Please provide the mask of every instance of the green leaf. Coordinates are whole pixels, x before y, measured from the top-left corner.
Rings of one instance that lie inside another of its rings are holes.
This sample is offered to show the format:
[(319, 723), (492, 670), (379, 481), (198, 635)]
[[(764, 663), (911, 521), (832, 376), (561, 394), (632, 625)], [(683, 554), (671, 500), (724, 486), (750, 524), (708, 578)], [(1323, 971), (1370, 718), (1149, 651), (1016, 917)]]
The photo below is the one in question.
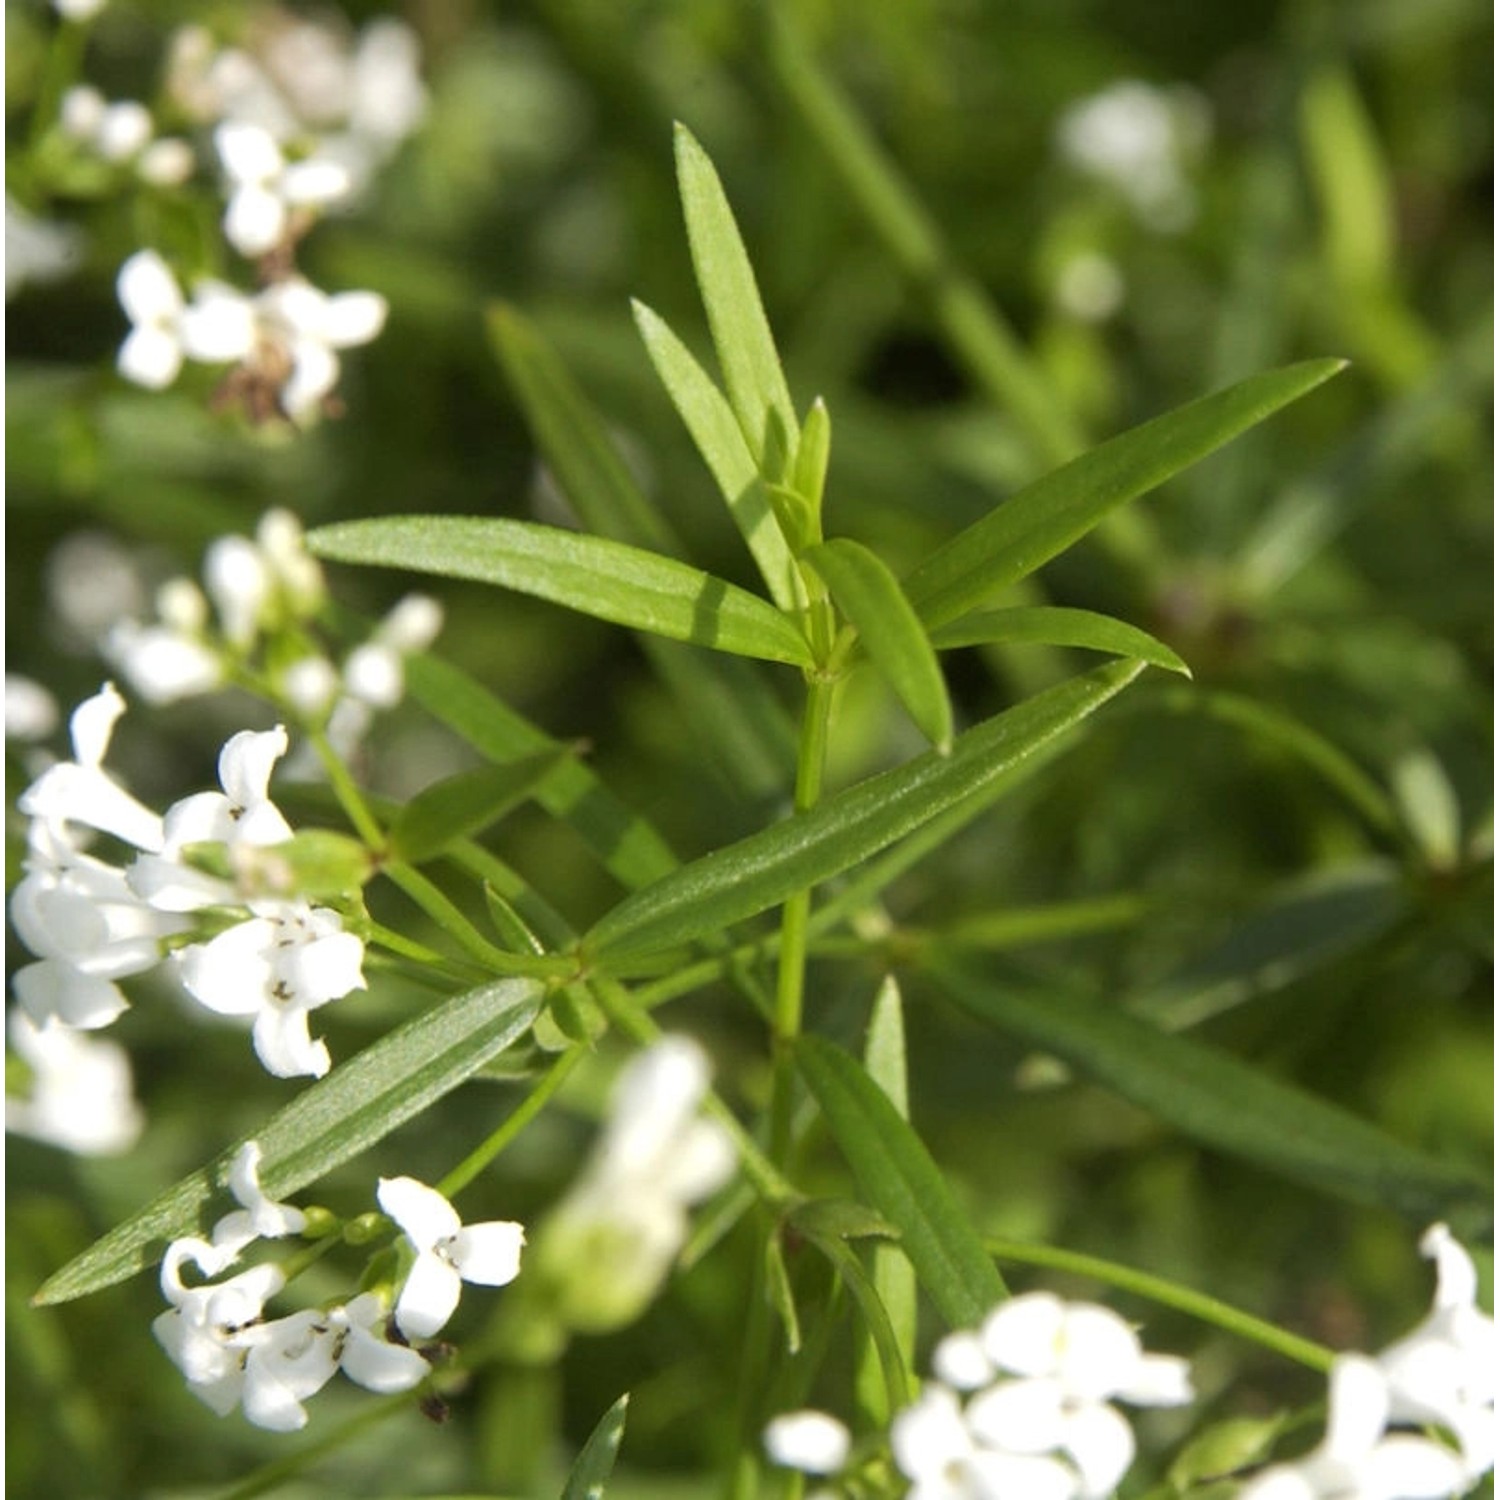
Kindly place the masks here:
[(803, 553), (804, 559), (823, 577), (840, 609), (855, 626), (874, 665), (894, 690), (926, 737), (944, 753), (952, 745), (953, 719), (947, 689), (933, 646), (898, 581), (877, 555), (858, 542), (837, 537)]
[(932, 554), (907, 580), (907, 593), (929, 627), (945, 624), (974, 607), (997, 590), (1028, 575), (1091, 530), (1119, 505), (1152, 489), (1340, 371), (1346, 362), (1323, 358), (1259, 374), (1121, 434), (1028, 485)]
[[(482, 985), (428, 1010), (384, 1037), (306, 1089), (248, 1137), (262, 1146), (260, 1181), (269, 1197), (281, 1199), (327, 1174), (447, 1094), (513, 1042), (531, 1025), (539, 1010), (544, 987), (532, 979), (509, 978)], [(160, 1242), (203, 1231), (209, 1205), (227, 1184), (229, 1167), (244, 1140), (240, 1140), (207, 1165), (186, 1177), (79, 1255), (48, 1280), (32, 1300), (37, 1306), (64, 1302), (125, 1279), (156, 1260)]]
[(899, 1239), (899, 1230), (866, 1205), (853, 1200), (826, 1198), (804, 1200), (797, 1204), (787, 1216), (787, 1222), (801, 1234), (848, 1240), (865, 1238)]
[(802, 1347), (802, 1333), (796, 1303), (779, 1236), (771, 1234), (765, 1245), (766, 1294), (782, 1325), (786, 1340), (786, 1350), (789, 1355), (796, 1355)]
[(940, 650), (994, 643), (1032, 643), (1083, 648), (1136, 659), (1191, 677), (1191, 671), (1180, 656), (1150, 634), (1115, 618), (1087, 610), (1063, 607), (1039, 606), (973, 611), (931, 632), (932, 645)]
[(624, 1434), (629, 1396), (626, 1392), (609, 1408), (586, 1441), (566, 1481), (561, 1500), (601, 1500), (605, 1493), (605, 1485), (611, 1475)]
[(1130, 683), (1143, 669), (1139, 663), (1117, 663), (1072, 678), (963, 733), (945, 758), (934, 751), (850, 787), (811, 809), (692, 862), (621, 902), (586, 935), (583, 947), (592, 958), (605, 959), (647, 953), (712, 932), (764, 910), (849, 868), (967, 799), (982, 793), (995, 779), (1083, 719)]
[(799, 429), (795, 412), (748, 257), (719, 178), (706, 153), (686, 127), (678, 123), (674, 134), (679, 188), (695, 272), (732, 407), (757, 463), (764, 461), (773, 428), (780, 428), (780, 442), (790, 445)]
[(769, 503), (766, 486), (731, 407), (707, 373), (656, 312), (640, 302), (631, 303), (638, 330), (660, 378), (709, 469), (777, 605), (790, 611), (804, 604), (795, 560)]
[(823, 499), (831, 446), (831, 422), (827, 407), (822, 397), (817, 397), (809, 408), (798, 442), (791, 486), (805, 499), (820, 530)]
[(762, 598), (675, 559), (603, 538), (523, 521), (487, 517), (405, 516), (337, 523), (314, 530), (306, 538), (311, 551), (323, 558), (490, 583), (554, 602), (588, 615), (719, 650), (802, 666), (813, 664), (808, 645), (792, 622)]
[(483, 830), (536, 792), (538, 788), (572, 753), (564, 746), (498, 765), (487, 765), (456, 774), (422, 790), (403, 809), (389, 831), (390, 853), (395, 859), (414, 864), (437, 856), (456, 840)]
[(1032, 993), (1013, 983), (997, 984), (947, 964), (932, 964), (931, 973), (963, 1008), (1013, 1037), (1054, 1054), (1203, 1145), (1247, 1159), (1275, 1173), (1355, 1201), (1379, 1204), (1424, 1220), (1455, 1212), (1487, 1213), (1490, 1186), (1480, 1174), (1405, 1145), (1371, 1123), (1208, 1044), (1186, 1036), (1167, 1033), (1116, 1006), (1057, 992)]
[(804, 1035), (795, 1045), (798, 1065), (868, 1203), (901, 1231), (901, 1245), (921, 1284), (951, 1328), (974, 1327), (1005, 1295), (1005, 1286), (971, 1222), (960, 1207), (923, 1143), (857, 1061), (827, 1039)]
[(1169, 1481), (1180, 1493), (1214, 1479), (1232, 1476), (1269, 1459), (1279, 1437), (1289, 1424), (1286, 1412), (1279, 1412), (1270, 1417), (1234, 1417), (1218, 1421), (1196, 1434), (1174, 1458), (1168, 1472)]

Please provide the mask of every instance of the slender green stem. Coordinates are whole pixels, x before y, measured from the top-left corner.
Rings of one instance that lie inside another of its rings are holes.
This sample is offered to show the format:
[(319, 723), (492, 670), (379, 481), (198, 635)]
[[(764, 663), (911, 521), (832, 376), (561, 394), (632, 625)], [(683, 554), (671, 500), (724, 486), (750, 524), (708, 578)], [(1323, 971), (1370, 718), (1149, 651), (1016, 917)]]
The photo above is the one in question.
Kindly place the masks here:
[(1235, 1308), (1215, 1298), (1157, 1276), (1099, 1258), (1050, 1246), (986, 1238), (985, 1250), (998, 1259), (1030, 1264), (1084, 1275), (1186, 1313), (1234, 1335), (1256, 1343), (1326, 1374), (1335, 1359), (1334, 1351), (1282, 1329), (1276, 1325)]
[(344, 812), (362, 840), (377, 854), (385, 851), (385, 835), (366, 802), (364, 796), (347, 767), (321, 731), (311, 731), (308, 737), (328, 776), (331, 789)]
[(481, 971), (458, 962), (381, 924), (371, 921), (366, 924), (366, 934), (369, 942), (403, 958), (409, 959), (427, 969), (439, 969), (448, 977), (460, 982), (469, 983), (488, 974), (488, 969)]
[(575, 1047), (559, 1056), (538, 1084), (489, 1137), (447, 1174), (437, 1186), (439, 1192), (450, 1198), (471, 1182), (502, 1152), (541, 1111), (561, 1087), (585, 1054), (586, 1048)]

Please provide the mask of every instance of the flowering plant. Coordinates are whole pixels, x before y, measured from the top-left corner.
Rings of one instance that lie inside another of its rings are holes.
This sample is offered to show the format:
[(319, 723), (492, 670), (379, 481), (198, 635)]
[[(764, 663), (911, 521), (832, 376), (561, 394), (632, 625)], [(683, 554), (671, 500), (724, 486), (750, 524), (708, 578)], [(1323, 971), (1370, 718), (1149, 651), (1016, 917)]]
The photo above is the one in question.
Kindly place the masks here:
[[(13, 580), (46, 623), (8, 678), (10, 995), (7, 1126), (22, 1137), (14, 1312), (42, 1414), (16, 1460), (21, 1487), (37, 1487), (56, 1423), (60, 1493), (262, 1492), (286, 1480), (376, 1493), (668, 1494), (934, 1500), (1104, 1500), (1113, 1495), (1434, 1500), (1479, 1486), (1495, 1463), (1495, 1323), (1480, 1304), (1488, 1186), (1466, 1080), (1487, 836), (1466, 835), (1446, 761), (1419, 737), (1368, 743), (1292, 670), (1351, 586), (1347, 558), (1320, 565), (1344, 479), (1318, 464), (1352, 417), (1344, 343), (1395, 383), (1431, 355), (1420, 324), (1335, 223), (1326, 265), (1364, 311), (1226, 356), (1210, 394), (1109, 405), (1098, 379), (1123, 321), (1150, 311), (1153, 263), (1187, 286), (1218, 128), (1201, 93), (1123, 81), (1051, 111), (1059, 211), (1025, 339), (970, 277), (783, 6), (766, 10), (756, 44), (825, 196), (864, 216), (887, 257), (872, 284), (821, 201), (806, 225), (833, 238), (821, 300), (799, 306), (692, 130), (676, 127), (676, 186), (696, 302), (657, 264), (635, 267), (629, 355), (606, 193), (545, 207), (582, 119), (552, 60), (475, 21), (470, 47), (424, 6), (417, 29), (243, 7), (147, 45), (138, 17), (78, 0), (17, 19), (32, 130), (11, 152), (26, 299), (79, 275), (117, 317), (76, 387), (23, 368), (19, 512), (46, 562)], [(508, 267), (485, 204), (551, 227), (523, 252), (616, 300), (585, 323), (481, 298)], [(896, 272), (925, 300), (927, 349), (964, 388), (917, 417), (882, 390)], [(1341, 74), (1307, 86), (1309, 153), (1358, 134), (1358, 95)], [(548, 21), (573, 66), (626, 54), (618, 16)], [(533, 446), (498, 426), (473, 364), (481, 323)], [(649, 7), (661, 35), (707, 65), (702, 23)], [(1417, 1235), (1438, 1287), (1415, 1328)], [(1460, 767), (1462, 736), (1432, 707), (1433, 742)], [(1280, 585), (1307, 569), (1328, 592), (1285, 604)], [(1439, 396), (1406, 390), (1397, 437)], [(1385, 426), (1357, 452), (1400, 450)]]

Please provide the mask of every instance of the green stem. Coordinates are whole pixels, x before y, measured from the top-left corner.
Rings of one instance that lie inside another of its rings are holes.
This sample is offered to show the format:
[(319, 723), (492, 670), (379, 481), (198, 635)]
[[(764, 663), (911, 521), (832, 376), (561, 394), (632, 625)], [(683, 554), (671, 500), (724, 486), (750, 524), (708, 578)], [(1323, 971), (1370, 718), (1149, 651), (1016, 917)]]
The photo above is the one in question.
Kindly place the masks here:
[(66, 89), (79, 78), (92, 23), (91, 19), (83, 21), (63, 20), (54, 33), (40, 82), (28, 134), (28, 148), (34, 152), (50, 129), (56, 124), (61, 100)]
[(488, 969), (479, 972), (403, 935), (372, 921), (367, 921), (365, 930), (368, 941), (400, 957), (409, 959), (427, 969), (440, 969), (447, 977), (462, 983), (471, 983), (488, 976)]
[(1256, 1343), (1326, 1374), (1334, 1361), (1335, 1352), (1205, 1294), (1156, 1276), (1093, 1256), (1049, 1246), (988, 1238), (984, 1239), (986, 1251), (996, 1258), (1084, 1275), (1186, 1313), (1234, 1335)]
[(538, 1084), (487, 1139), (447, 1174), (437, 1186), (437, 1190), (450, 1199), (471, 1182), (502, 1152), (541, 1111), (561, 1087), (586, 1052), (584, 1047), (575, 1047), (560, 1056)]

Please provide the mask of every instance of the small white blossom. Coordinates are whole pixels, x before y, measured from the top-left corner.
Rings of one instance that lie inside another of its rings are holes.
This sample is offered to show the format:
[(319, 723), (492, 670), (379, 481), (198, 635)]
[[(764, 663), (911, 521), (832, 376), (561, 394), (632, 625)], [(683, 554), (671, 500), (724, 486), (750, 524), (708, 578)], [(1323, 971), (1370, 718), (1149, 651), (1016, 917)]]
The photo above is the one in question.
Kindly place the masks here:
[(297, 207), (323, 206), (349, 195), (349, 175), (339, 163), (314, 156), (298, 162), (287, 162), (273, 133), (259, 124), (230, 121), (219, 126), (214, 135), (216, 149), (232, 190), (224, 221), (224, 233), (236, 250), (248, 257), (260, 256), (282, 243), (287, 234), (290, 210)]
[(383, 327), (388, 309), (384, 298), (373, 292), (355, 291), (328, 295), (301, 278), (293, 277), (272, 284), (261, 294), (257, 304), (263, 337), (270, 346), (280, 349), (290, 367), (280, 391), (281, 406), (293, 421), (302, 421), (314, 413), (337, 383), (341, 369), (337, 351), (373, 341)]
[(390, 1315), (388, 1306), (376, 1293), (366, 1292), (330, 1313), (329, 1322), (334, 1330), (339, 1364), (346, 1376), (363, 1387), (379, 1394), (389, 1394), (412, 1388), (428, 1374), (427, 1362), (418, 1352), (386, 1337), (386, 1328)]
[(1345, 1355), (1336, 1360), (1331, 1374), (1327, 1433), (1321, 1445), (1303, 1459), (1265, 1470), (1239, 1491), (1239, 1500), (1436, 1500), (1457, 1493), (1471, 1481), (1457, 1454), (1428, 1439), (1407, 1434), (1385, 1435), (1389, 1401), (1385, 1380), (1377, 1364), (1361, 1355)]
[(172, 136), (153, 141), (143, 150), (137, 163), (137, 171), (143, 181), (159, 187), (180, 186), (192, 177), (196, 162), (192, 147), (184, 140)]
[(45, 687), (31, 679), (18, 674), (6, 673), (4, 680), (5, 738), (26, 741), (44, 739), (54, 731), (59, 719), (59, 709), (55, 698)]
[(225, 667), (219, 656), (201, 640), (165, 625), (143, 625), (130, 618), (113, 624), (101, 644), (101, 653), (122, 675), (132, 690), (148, 703), (159, 706), (208, 692), (223, 684)]
[(225, 637), (235, 646), (246, 647), (254, 640), (272, 587), (269, 571), (260, 550), (249, 539), (236, 535), (218, 537), (206, 551), (203, 570), (206, 588), (215, 605)]
[(80, 22), (92, 19), (104, 6), (106, 0), (53, 0), (54, 7), (60, 16), (69, 21)]
[(117, 296), (133, 327), (117, 355), (117, 366), (125, 378), (150, 389), (162, 389), (171, 384), (179, 373), (184, 355), (180, 324), (185, 304), (182, 292), (168, 265), (157, 252), (148, 249), (136, 252), (122, 265), (117, 280)]
[(151, 141), (154, 133), (154, 125), (149, 110), (138, 101), (127, 100), (107, 105), (99, 119), (94, 136), (94, 145), (104, 160), (113, 163), (125, 162), (139, 155)]
[(257, 1239), (283, 1237), (301, 1232), (306, 1223), (306, 1215), (294, 1206), (276, 1202), (268, 1198), (261, 1188), (258, 1175), (262, 1152), (257, 1142), (249, 1141), (241, 1147), (230, 1167), (229, 1188), (240, 1208), (224, 1216), (216, 1223), (212, 1235), (213, 1246), (236, 1254)]
[(459, 1301), (462, 1281), (503, 1287), (518, 1276), (525, 1235), (521, 1224), (508, 1221), (493, 1221), (464, 1226), (449, 1201), (434, 1189), (410, 1177), (379, 1180), (377, 1198), (382, 1210), (396, 1222), (416, 1251), (416, 1258), (398, 1297), (394, 1316), (402, 1333), (410, 1337), (428, 1337), (437, 1333), (448, 1321)]
[(775, 1464), (815, 1475), (834, 1474), (844, 1467), (850, 1453), (851, 1439), (847, 1426), (830, 1415), (817, 1410), (802, 1410), (779, 1415), (769, 1422), (764, 1433), (764, 1444), (767, 1455)]
[(7, 1025), (11, 1043), (31, 1069), (32, 1079), (28, 1097), (5, 1096), (5, 1128), (82, 1155), (116, 1155), (131, 1149), (144, 1125), (144, 1117), (134, 1097), (130, 1064), (125, 1050), (111, 1042), (90, 1037), (53, 1020), (39, 1028), (23, 1012), (12, 1012)]

